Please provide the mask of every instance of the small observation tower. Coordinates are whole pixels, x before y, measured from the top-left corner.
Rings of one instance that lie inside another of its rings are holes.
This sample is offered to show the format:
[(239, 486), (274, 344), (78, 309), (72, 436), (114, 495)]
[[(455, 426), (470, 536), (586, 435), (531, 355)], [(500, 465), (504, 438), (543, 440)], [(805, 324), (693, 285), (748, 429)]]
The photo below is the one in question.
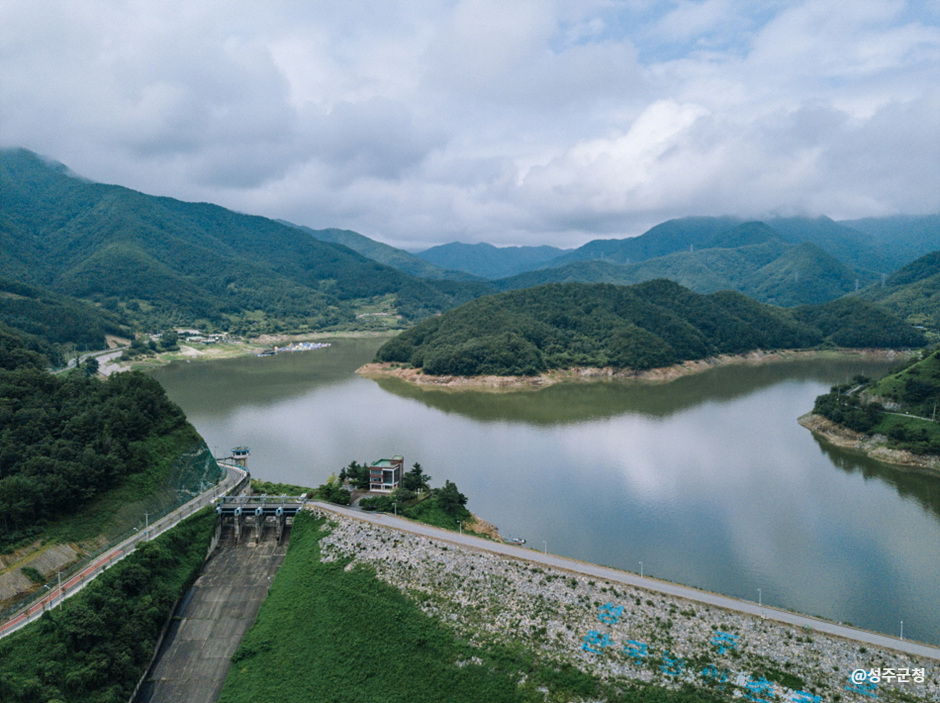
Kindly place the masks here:
[(231, 451), (233, 462), (243, 468), (247, 468), (247, 461), (250, 454), (250, 448), (246, 446), (235, 446)]

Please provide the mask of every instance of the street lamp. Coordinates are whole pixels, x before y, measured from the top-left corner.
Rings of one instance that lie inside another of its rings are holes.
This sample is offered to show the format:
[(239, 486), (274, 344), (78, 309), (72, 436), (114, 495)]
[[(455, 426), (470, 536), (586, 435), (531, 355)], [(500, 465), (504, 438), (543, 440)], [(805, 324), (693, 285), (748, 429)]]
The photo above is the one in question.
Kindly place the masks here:
[(545, 540), (543, 540), (543, 554), (547, 556), (547, 541)]
[(901, 620), (900, 623), (900, 639), (903, 640), (903, 620)]
[(462, 522), (461, 520), (457, 520), (459, 532), (462, 536)]
[(639, 560), (640, 572), (641, 577), (643, 577), (644, 571), (643, 562)]
[(759, 606), (762, 607), (762, 592), (761, 588), (758, 588), (759, 600)]

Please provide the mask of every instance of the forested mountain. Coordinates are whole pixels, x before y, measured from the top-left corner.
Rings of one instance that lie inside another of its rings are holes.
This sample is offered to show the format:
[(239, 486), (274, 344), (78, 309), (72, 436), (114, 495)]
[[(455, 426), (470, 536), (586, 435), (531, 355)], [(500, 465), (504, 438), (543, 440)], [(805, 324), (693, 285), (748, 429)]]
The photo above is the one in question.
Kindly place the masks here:
[[(398, 313), (409, 323), (491, 292), (554, 282), (603, 282), (627, 284), (667, 277), (699, 293), (733, 289), (765, 302), (788, 306), (820, 303), (880, 280), (889, 263), (940, 239), (937, 217), (858, 221), (864, 232), (826, 218), (779, 218), (761, 224), (713, 216), (666, 221), (634, 239), (597, 240), (569, 253), (550, 247), (503, 247), (450, 244), (414, 256), (346, 230), (314, 230), (230, 211), (220, 207), (149, 196), (121, 187), (88, 182), (26, 150), (0, 151), (0, 278), (10, 282), (0, 289), (0, 320), (51, 341), (98, 346), (104, 332), (118, 328), (125, 321), (157, 330), (175, 325), (224, 328), (237, 333), (296, 332), (374, 324), (356, 316), (359, 311)], [(38, 322), (56, 308), (62, 327)], [(96, 307), (67, 305), (64, 295), (92, 302)], [(469, 280), (473, 275), (505, 277), (497, 281)], [(86, 339), (76, 337), (76, 321), (86, 328)], [(16, 284), (27, 284), (30, 294), (9, 290)], [(932, 303), (914, 311), (924, 320)], [(882, 297), (907, 316), (905, 306)]]
[(870, 218), (841, 222), (840, 224), (871, 235), (883, 249), (883, 265), (878, 270), (889, 272), (928, 253), (940, 249), (940, 213), (931, 215), (909, 216), (901, 215), (878, 218)]
[(433, 375), (529, 375), (556, 368), (581, 367), (610, 367), (642, 370), (725, 353), (741, 353), (756, 349), (805, 348), (827, 343), (843, 344), (838, 334), (847, 328), (865, 330), (849, 342), (856, 346), (886, 347), (921, 346), (926, 341), (908, 325), (857, 299), (789, 310), (756, 302), (742, 294), (726, 291), (701, 296), (671, 281), (656, 280), (632, 286), (597, 284), (552, 284), (483, 297), (421, 323), (397, 336), (378, 350), (376, 360), (409, 364)]
[[(934, 249), (940, 248), (940, 216), (925, 216), (917, 218), (902, 217), (861, 220), (850, 222), (836, 222), (827, 217), (809, 218), (804, 217), (772, 218), (763, 221), (783, 240), (791, 244), (812, 243), (849, 268), (870, 273), (887, 273)], [(624, 264), (636, 263), (678, 252), (714, 247), (720, 235), (746, 223), (739, 219), (727, 217), (691, 217), (667, 221), (634, 238), (595, 240), (556, 259), (551, 265), (561, 266), (574, 261), (599, 260)]]
[(319, 240), (343, 245), (372, 260), (386, 265), (413, 276), (435, 280), (481, 281), (481, 277), (459, 270), (447, 270), (403, 250), (377, 241), (353, 231), (333, 228), (317, 230), (292, 224)]
[(78, 512), (99, 494), (114, 488), (131, 475), (155, 471), (156, 466), (172, 460), (201, 441), (180, 410), (168, 400), (159, 384), (148, 376), (132, 372), (113, 375), (106, 383), (79, 372), (55, 377), (44, 370), (50, 360), (30, 340), (13, 331), (0, 327), (0, 527), (0, 551), (39, 532), (45, 525)]
[(577, 261), (599, 260), (611, 263), (632, 264), (681, 251), (686, 251), (709, 240), (722, 233), (742, 224), (740, 219), (728, 217), (690, 217), (670, 220), (655, 226), (643, 234), (636, 237), (617, 239), (604, 239), (594, 240), (574, 250), (556, 258), (550, 265), (557, 267)]
[(940, 251), (934, 251), (901, 268), (885, 278), (883, 283), (877, 283), (860, 292), (860, 297), (878, 304), (900, 318), (915, 324), (940, 327)]
[[(554, 282), (604, 282), (629, 284), (666, 277), (700, 293), (722, 290), (738, 290), (760, 301), (787, 306), (818, 303), (838, 297), (880, 280), (881, 276), (940, 245), (940, 215), (916, 218), (889, 218), (840, 223), (827, 218), (775, 218), (762, 222), (745, 222), (733, 217), (689, 217), (663, 222), (637, 237), (595, 240), (544, 263), (534, 262), (521, 272), (493, 282), (500, 291)], [(435, 249), (449, 253), (448, 266), (461, 267), (461, 256), (474, 263), (482, 251), (495, 258), (507, 250), (481, 245), (474, 246), (453, 244)]]
[(764, 223), (752, 222), (737, 225), (701, 240), (698, 245), (632, 264), (616, 264), (605, 261), (583, 261), (524, 274), (494, 282), (501, 290), (508, 290), (551, 282), (579, 281), (630, 284), (661, 278), (673, 280), (698, 293), (708, 293), (723, 290), (736, 290), (763, 302), (786, 306), (821, 303), (838, 297), (874, 280), (875, 274), (853, 271), (812, 243), (795, 243)]
[(12, 370), (21, 368), (44, 369), (51, 365), (61, 363), (62, 359), (58, 350), (52, 345), (36, 336), (27, 334), (4, 324), (0, 322), (0, 370)]
[(548, 246), (522, 246), (496, 247), (487, 243), (467, 244), (457, 242), (434, 247), (416, 255), (422, 259), (443, 268), (464, 271), (483, 278), (496, 279), (511, 276), (548, 265), (559, 256), (564, 254), (564, 250)]
[(766, 221), (767, 225), (791, 241), (798, 243), (811, 243), (823, 250), (846, 266), (861, 272), (880, 272), (890, 271), (908, 261), (895, 241), (879, 242), (875, 237), (824, 216), (816, 218), (795, 217), (791, 218), (774, 218)]
[(0, 278), (0, 322), (27, 334), (35, 336), (51, 344), (81, 350), (103, 349), (106, 345), (105, 336), (109, 334), (124, 336), (129, 336), (130, 332), (116, 313), (93, 306), (72, 298)]
[(122, 187), (93, 183), (70, 174), (64, 166), (48, 162), (23, 149), (0, 151), (0, 276), (91, 300), (157, 328), (174, 324), (223, 326), (240, 332), (305, 331), (354, 322), (357, 305), (391, 299), (394, 310), (411, 319), (423, 317), (478, 295), (481, 287), (452, 281), (428, 282), (370, 260), (343, 246), (319, 241), (300, 230), (268, 219), (240, 214), (217, 206), (149, 196)]

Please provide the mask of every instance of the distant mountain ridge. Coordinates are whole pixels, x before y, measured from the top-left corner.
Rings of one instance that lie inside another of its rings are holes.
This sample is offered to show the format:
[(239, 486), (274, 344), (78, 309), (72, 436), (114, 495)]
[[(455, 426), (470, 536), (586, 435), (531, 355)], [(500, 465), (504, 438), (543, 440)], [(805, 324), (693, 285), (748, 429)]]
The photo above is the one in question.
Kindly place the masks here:
[(366, 258), (342, 245), (319, 241), (303, 231), (268, 219), (236, 213), (214, 205), (150, 196), (118, 186), (99, 184), (75, 177), (63, 166), (54, 164), (24, 149), (0, 151), (0, 276), (90, 300), (153, 326), (214, 324), (242, 333), (315, 330), (355, 322), (358, 305), (383, 305), (390, 311), (414, 320), (453, 306), (488, 290), (472, 283), (421, 280)]
[[(698, 293), (709, 293), (721, 290), (736, 290), (763, 302), (784, 306), (822, 303), (853, 291), (876, 280), (876, 273), (851, 269), (813, 243), (794, 241), (761, 221), (734, 225), (726, 231), (719, 226), (710, 228), (707, 236), (696, 236), (697, 244), (632, 264), (618, 264), (607, 261), (581, 260), (558, 267), (534, 271), (494, 282), (502, 291), (553, 282), (604, 282), (628, 285), (661, 278), (672, 280)], [(672, 249), (684, 241), (673, 236), (669, 245)]]
[[(448, 244), (414, 255), (342, 228), (319, 230), (230, 211), (215, 205), (155, 197), (77, 177), (66, 167), (22, 149), (0, 151), (0, 277), (56, 293), (83, 298), (126, 319), (155, 328), (173, 325), (215, 325), (237, 333), (300, 332), (392, 321), (399, 315), (409, 322), (436, 314), (481, 295), (544, 284), (570, 282), (632, 284), (666, 277), (700, 294), (732, 289), (764, 302), (787, 306), (821, 303), (878, 283), (917, 256), (940, 250), (940, 215), (859, 220), (843, 224), (827, 218), (778, 218), (752, 223), (733, 217), (690, 217), (666, 221), (633, 238), (595, 240), (571, 251), (548, 247), (498, 247), (488, 244)], [(921, 305), (920, 319), (933, 318), (932, 302)], [(358, 316), (359, 311), (382, 311), (384, 316)], [(882, 294), (867, 291), (864, 296), (873, 300)]]
[(480, 281), (484, 279), (461, 270), (451, 270), (437, 266), (405, 251), (377, 241), (353, 231), (334, 228), (316, 230), (300, 225), (283, 222), (306, 232), (318, 240), (342, 245), (368, 258), (413, 276), (433, 280)]
[(565, 250), (547, 246), (520, 246), (498, 247), (487, 243), (469, 244), (456, 242), (430, 248), (417, 254), (419, 258), (444, 268), (461, 270), (484, 278), (495, 279), (502, 278), (539, 268), (549, 264), (563, 254)]
[[(940, 247), (940, 216), (860, 220), (858, 228), (826, 218), (773, 218), (763, 222), (747, 222), (735, 217), (689, 217), (666, 221), (635, 237), (619, 239), (597, 239), (545, 262), (546, 249), (527, 260), (518, 255), (520, 248), (452, 243), (428, 250), (438, 262), (446, 262), (446, 266), (490, 277), (497, 290), (509, 290), (555, 282), (605, 282), (627, 285), (665, 277), (702, 294), (724, 289), (740, 291), (760, 301), (786, 306), (820, 303), (850, 293), (880, 280), (883, 276), (923, 254)], [(499, 273), (511, 270), (520, 272), (497, 279)]]

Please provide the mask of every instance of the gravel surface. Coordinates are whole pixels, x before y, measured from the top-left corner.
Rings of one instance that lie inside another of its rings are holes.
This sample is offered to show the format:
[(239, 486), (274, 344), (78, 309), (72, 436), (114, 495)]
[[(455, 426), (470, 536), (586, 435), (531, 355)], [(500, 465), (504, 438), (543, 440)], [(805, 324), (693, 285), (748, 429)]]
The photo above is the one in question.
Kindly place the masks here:
[[(424, 611), (440, 619), (461, 635), (479, 643), (522, 640), (536, 652), (607, 679), (648, 681), (671, 687), (687, 683), (704, 686), (721, 686), (726, 693), (760, 702), (817, 703), (823, 701), (940, 701), (940, 694), (935, 661), (854, 643), (840, 638), (641, 589), (474, 550), (328, 513), (333, 531), (321, 541), (324, 560), (349, 558), (374, 569), (379, 578), (413, 596)], [(851, 677), (861, 670), (869, 671), (869, 680), (860, 684)]]

